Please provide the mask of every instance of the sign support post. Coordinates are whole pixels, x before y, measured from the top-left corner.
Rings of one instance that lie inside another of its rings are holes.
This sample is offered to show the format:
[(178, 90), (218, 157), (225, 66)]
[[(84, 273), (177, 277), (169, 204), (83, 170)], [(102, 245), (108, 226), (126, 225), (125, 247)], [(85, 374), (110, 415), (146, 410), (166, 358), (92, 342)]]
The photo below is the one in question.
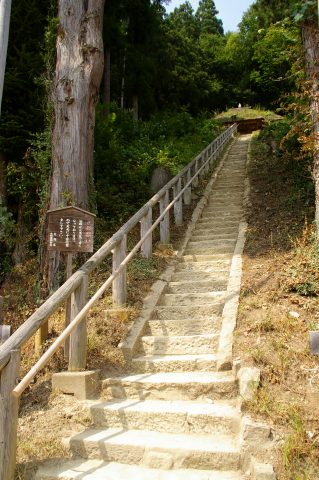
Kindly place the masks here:
[[(95, 215), (78, 207), (70, 206), (47, 211), (48, 226), (47, 231), (47, 243), (48, 251), (57, 251), (66, 253), (66, 279), (67, 281), (73, 274), (72, 263), (74, 253), (79, 252), (93, 252), (94, 224)], [(65, 309), (65, 327), (72, 321), (76, 307), (79, 303), (76, 292), (67, 299)], [(47, 339), (48, 333), (48, 322), (45, 322), (36, 333), (35, 346), (35, 351), (40, 354), (43, 342)], [(70, 340), (66, 340), (64, 348), (64, 356), (66, 360), (70, 360)], [(81, 292), (81, 299), (85, 297), (85, 293)]]
[[(72, 310), (72, 297), (74, 296), (70, 295), (72, 296), (68, 298), (66, 302), (65, 321), (65, 328), (68, 326), (71, 320)], [(67, 280), (72, 276), (73, 270), (72, 264), (73, 258), (73, 254), (71, 253), (66, 253), (66, 280)], [(67, 338), (64, 345), (64, 357), (67, 362), (69, 359), (69, 338)]]

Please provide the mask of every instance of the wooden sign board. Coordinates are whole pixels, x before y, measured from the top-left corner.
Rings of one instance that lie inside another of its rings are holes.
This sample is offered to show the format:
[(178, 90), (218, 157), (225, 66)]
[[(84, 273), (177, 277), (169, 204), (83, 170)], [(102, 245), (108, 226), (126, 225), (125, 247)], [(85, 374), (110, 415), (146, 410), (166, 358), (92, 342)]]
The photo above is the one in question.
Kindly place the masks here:
[(56, 209), (48, 211), (47, 245), (49, 251), (76, 252), (93, 252), (94, 224), (94, 219), (95, 215), (77, 207), (63, 207), (65, 208)]

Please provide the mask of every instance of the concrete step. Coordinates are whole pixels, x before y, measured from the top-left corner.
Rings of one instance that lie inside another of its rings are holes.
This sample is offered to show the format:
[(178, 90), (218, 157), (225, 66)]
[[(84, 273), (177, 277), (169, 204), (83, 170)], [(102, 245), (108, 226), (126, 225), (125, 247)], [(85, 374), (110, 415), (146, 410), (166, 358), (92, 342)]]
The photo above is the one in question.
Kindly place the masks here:
[(174, 372), (170, 373), (139, 374), (122, 377), (116, 377), (103, 380), (102, 385), (103, 393), (102, 398), (109, 400), (117, 398), (125, 399), (152, 400), (189, 400), (204, 401), (218, 399), (227, 399), (234, 398), (237, 393), (237, 387), (235, 379), (231, 372)]
[(185, 249), (184, 254), (185, 256), (190, 255), (211, 255), (223, 253), (222, 254), (226, 253), (231, 254), (232, 254), (234, 250), (234, 245), (219, 245), (211, 246), (200, 245), (196, 246), (190, 246)]
[(62, 459), (56, 460), (40, 466), (36, 474), (35, 480), (134, 480), (244, 480), (241, 474), (235, 471), (223, 471), (183, 469), (173, 470), (167, 470), (169, 467), (169, 462), (162, 467), (165, 469), (157, 469), (157, 462), (155, 456), (153, 461), (145, 463), (151, 463), (154, 468), (124, 464), (94, 459), (92, 460), (74, 459), (70, 460)]
[(212, 292), (222, 290), (226, 290), (227, 286), (227, 278), (220, 278), (217, 277), (207, 280), (188, 281), (184, 282), (181, 281), (177, 282), (170, 282), (167, 286), (166, 293), (171, 293), (176, 294), (183, 293), (181, 294), (188, 293), (197, 293)]
[(235, 231), (224, 233), (209, 232), (205, 231), (201, 233), (198, 234), (196, 230), (195, 230), (190, 239), (191, 242), (195, 241), (199, 241), (220, 240), (221, 242), (226, 241), (237, 241), (238, 234), (237, 229)]
[(209, 204), (217, 200), (223, 201), (226, 202), (236, 202), (236, 205), (241, 204), (243, 197), (244, 191), (244, 187), (237, 187), (233, 188), (232, 186), (221, 187), (217, 189), (216, 189), (211, 193), (209, 197), (208, 204)]
[(143, 336), (140, 341), (139, 352), (145, 355), (172, 354), (198, 354), (213, 353), (217, 349), (219, 337), (219, 334), (203, 334), (199, 335), (173, 336)]
[(239, 223), (237, 222), (230, 226), (224, 226), (220, 225), (211, 227), (210, 225), (208, 226), (204, 226), (200, 227), (200, 226), (196, 227), (192, 234), (192, 238), (196, 238), (196, 236), (206, 236), (207, 239), (210, 235), (220, 237), (222, 238), (224, 235), (229, 236), (233, 235), (236, 239), (238, 237)]
[(226, 260), (228, 264), (229, 264), (232, 258), (232, 253), (220, 253), (205, 254), (201, 252), (200, 254), (194, 253), (185, 253), (184, 251), (184, 254), (180, 259), (181, 262), (211, 262), (216, 264), (216, 262), (221, 262)]
[(228, 269), (218, 270), (210, 273), (203, 271), (198, 270), (190, 271), (186, 270), (177, 272), (173, 274), (169, 286), (173, 283), (177, 283), (182, 282), (186, 284), (196, 282), (202, 282), (204, 288), (204, 283), (207, 282), (214, 283), (214, 282), (218, 283), (224, 282), (227, 286), (228, 276)]
[(205, 215), (219, 214), (238, 215), (242, 214), (244, 210), (241, 206), (239, 207), (235, 207), (231, 206), (227, 203), (221, 204), (223, 203), (218, 203), (214, 202), (214, 203), (207, 206), (203, 210), (201, 218)]
[(202, 220), (208, 218), (210, 219), (215, 218), (223, 218), (227, 219), (236, 218), (240, 218), (242, 217), (242, 213), (243, 211), (239, 209), (235, 211), (227, 209), (216, 209), (212, 208), (208, 210), (204, 210), (200, 218), (200, 220)]
[(231, 257), (227, 258), (223, 257), (221, 258), (217, 258), (212, 261), (201, 261), (203, 262), (197, 261), (193, 262), (189, 261), (185, 262), (181, 260), (176, 266), (175, 271), (177, 273), (184, 272), (182, 273), (190, 272), (188, 273), (195, 272), (200, 272), (211, 273), (228, 271), (230, 266), (231, 261)]
[(217, 357), (213, 354), (194, 354), (188, 355), (155, 355), (135, 357), (132, 361), (132, 366), (135, 373), (143, 373), (176, 372), (211, 371), (216, 371)]
[(237, 239), (210, 239), (202, 240), (198, 241), (191, 238), (187, 245), (187, 248), (194, 248), (209, 247), (213, 247), (234, 246), (236, 243)]
[(220, 291), (216, 292), (212, 292), (187, 294), (163, 294), (160, 298), (158, 304), (160, 306), (190, 306), (195, 305), (216, 304), (220, 304), (224, 301), (225, 297), (225, 291)]
[(196, 226), (195, 230), (200, 229), (204, 229), (202, 228), (208, 227), (211, 229), (215, 229), (219, 227), (225, 228), (226, 227), (233, 227), (233, 228), (237, 227), (238, 230), (239, 220), (237, 219), (229, 219), (215, 218), (210, 220), (208, 219), (200, 219), (196, 224)]
[(225, 213), (211, 212), (207, 212), (209, 213), (204, 213), (199, 220), (200, 225), (202, 223), (214, 221), (219, 222), (223, 221), (226, 222), (233, 222), (237, 221), (237, 223), (239, 223), (242, 217), (242, 213), (223, 212)]
[(162, 306), (156, 306), (153, 313), (152, 319), (163, 320), (169, 320), (174, 319), (175, 321), (182, 320), (186, 318), (190, 318), (195, 321), (203, 319), (210, 319), (214, 315), (221, 315), (224, 304), (224, 302), (218, 301), (209, 304), (195, 305)]
[(131, 429), (138, 430), (150, 430), (158, 432), (170, 433), (211, 434), (212, 433), (235, 434), (239, 432), (240, 413), (230, 402), (217, 402), (212, 403), (198, 402), (183, 402), (179, 401), (175, 402), (150, 400), (136, 402), (136, 400), (124, 400), (122, 401), (104, 402), (93, 405), (90, 409), (92, 420), (95, 428), (121, 428), (125, 430)]
[(178, 434), (172, 434), (143, 430), (124, 430), (120, 428), (111, 428), (106, 430), (87, 430), (72, 437), (68, 441), (69, 447), (73, 455), (88, 458), (102, 459), (106, 461), (140, 465), (151, 464), (153, 458), (165, 465), (169, 462), (172, 469), (187, 468), (234, 470), (239, 469), (240, 459), (240, 453), (237, 440), (233, 436), (218, 434), (214, 435)]
[(177, 318), (162, 320), (150, 320), (147, 325), (146, 334), (149, 335), (195, 335), (207, 333), (216, 333), (220, 329), (221, 317), (213, 314), (205, 318), (195, 319), (191, 317), (183, 319), (175, 319)]

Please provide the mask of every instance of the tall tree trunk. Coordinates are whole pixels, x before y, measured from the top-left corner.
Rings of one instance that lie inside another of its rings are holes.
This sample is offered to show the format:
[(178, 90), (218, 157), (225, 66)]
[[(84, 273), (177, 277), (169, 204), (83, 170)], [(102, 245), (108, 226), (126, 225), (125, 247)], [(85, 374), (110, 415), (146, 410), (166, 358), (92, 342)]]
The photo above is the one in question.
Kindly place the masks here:
[(134, 94), (132, 102), (133, 112), (133, 122), (135, 126), (137, 126), (139, 117), (138, 106), (138, 96)]
[(7, 52), (8, 44), (9, 31), (11, 8), (11, 0), (0, 0), (0, 115), (1, 113), (1, 107), (3, 90), (5, 70)]
[[(88, 210), (89, 204), (89, 192), (93, 177), (93, 159), (95, 110), (103, 73), (103, 43), (102, 36), (104, 0), (59, 0), (59, 26), (57, 42), (57, 58), (53, 98), (55, 113), (55, 120), (53, 132), (52, 161), (52, 175), (50, 187), (49, 209), (53, 209), (71, 204)], [(50, 292), (54, 287), (54, 276), (59, 264), (59, 253), (50, 256), (48, 264), (47, 284)]]
[(123, 64), (123, 68), (121, 84), (121, 92), (120, 107), (123, 112), (124, 109), (124, 105), (125, 87), (125, 82), (126, 64), (126, 53), (124, 53)]
[(109, 49), (105, 52), (104, 65), (104, 71), (103, 92), (103, 98), (104, 110), (106, 117), (109, 113), (109, 109), (111, 98), (111, 92), (110, 88), (111, 78), (110, 72), (111, 62), (111, 54)]
[(314, 161), (312, 174), (314, 179), (315, 187), (315, 196), (316, 210), (315, 217), (317, 234), (317, 238), (319, 241), (319, 87), (319, 35), (318, 26), (315, 20), (305, 22), (302, 27), (302, 34), (305, 57), (305, 64), (306, 74), (311, 86), (310, 91), (310, 111), (312, 120), (312, 124), (314, 143)]

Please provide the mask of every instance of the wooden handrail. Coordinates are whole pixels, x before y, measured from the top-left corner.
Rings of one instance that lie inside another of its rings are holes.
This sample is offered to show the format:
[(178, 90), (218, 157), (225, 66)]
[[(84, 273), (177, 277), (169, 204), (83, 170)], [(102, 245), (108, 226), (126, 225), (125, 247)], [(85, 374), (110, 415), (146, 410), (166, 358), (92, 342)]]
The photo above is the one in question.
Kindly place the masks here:
[[(70, 343), (69, 362), (69, 370), (76, 371), (86, 369), (86, 337), (87, 333), (86, 318), (89, 311), (107, 289), (113, 284), (113, 303), (124, 303), (126, 298), (126, 267), (133, 257), (142, 247), (142, 254), (148, 258), (152, 252), (152, 232), (160, 225), (160, 240), (169, 241), (169, 211), (174, 206), (175, 224), (182, 222), (182, 205), (191, 203), (191, 185), (198, 185), (198, 177), (209, 171), (210, 162), (214, 161), (225, 143), (237, 129), (235, 124), (216, 139), (199, 155), (155, 195), (134, 215), (77, 271), (24, 322), (18, 329), (0, 348), (0, 477), (9, 480), (14, 479), (19, 398), (35, 376), (47, 363), (61, 345), (69, 338)], [(20, 348), (71, 295), (73, 296), (71, 321), (58, 337), (29, 371), (23, 379), (16, 385), (20, 362)], [(111, 252), (113, 256), (113, 272), (91, 298), (87, 302), (88, 276)], [(126, 251), (127, 234), (141, 221), (141, 238), (127, 255)], [(152, 207), (159, 203), (160, 214), (152, 224)], [(173, 199), (169, 202), (169, 189), (173, 189)]]
[(13, 390), (13, 395), (19, 397), (28, 386), (36, 375), (45, 367), (59, 347), (60, 347), (69, 336), (75, 328), (82, 320), (86, 316), (89, 311), (101, 297), (106, 290), (110, 287), (112, 283), (139, 250), (145, 241), (151, 234), (159, 224), (165, 215), (184, 194), (194, 180), (206, 167), (210, 160), (210, 158), (208, 158), (205, 163), (201, 166), (195, 174), (185, 185), (163, 211), (149, 229), (120, 264), (116, 270), (104, 283), (90, 300), (86, 304), (77, 315), (42, 356)]
[[(207, 160), (200, 166), (192, 177), (178, 193), (173, 200), (161, 213), (157, 220), (120, 265), (118, 269), (108, 279), (101, 288), (107, 284), (102, 293), (113, 281), (121, 272), (126, 265), (148, 237), (165, 216), (165, 215), (182, 196), (187, 189), (205, 168), (210, 161), (210, 157), (214, 154), (219, 152), (227, 139), (228, 141), (236, 130), (236, 123), (230, 127), (212, 142), (180, 172), (160, 190), (137, 212), (95, 253), (81, 267), (24, 322), (0, 348), (0, 371), (8, 363), (12, 350), (18, 349), (28, 341), (35, 333), (80, 285), (84, 277), (92, 272), (112, 251), (121, 241), (147, 214), (150, 208), (158, 204), (161, 200), (173, 186), (177, 184), (180, 180), (192, 167), (197, 165), (208, 154)], [(92, 307), (91, 301), (95, 296), (87, 303)], [(87, 311), (85, 308), (85, 313), (81, 319), (86, 315)], [(84, 308), (76, 317), (80, 315)]]

